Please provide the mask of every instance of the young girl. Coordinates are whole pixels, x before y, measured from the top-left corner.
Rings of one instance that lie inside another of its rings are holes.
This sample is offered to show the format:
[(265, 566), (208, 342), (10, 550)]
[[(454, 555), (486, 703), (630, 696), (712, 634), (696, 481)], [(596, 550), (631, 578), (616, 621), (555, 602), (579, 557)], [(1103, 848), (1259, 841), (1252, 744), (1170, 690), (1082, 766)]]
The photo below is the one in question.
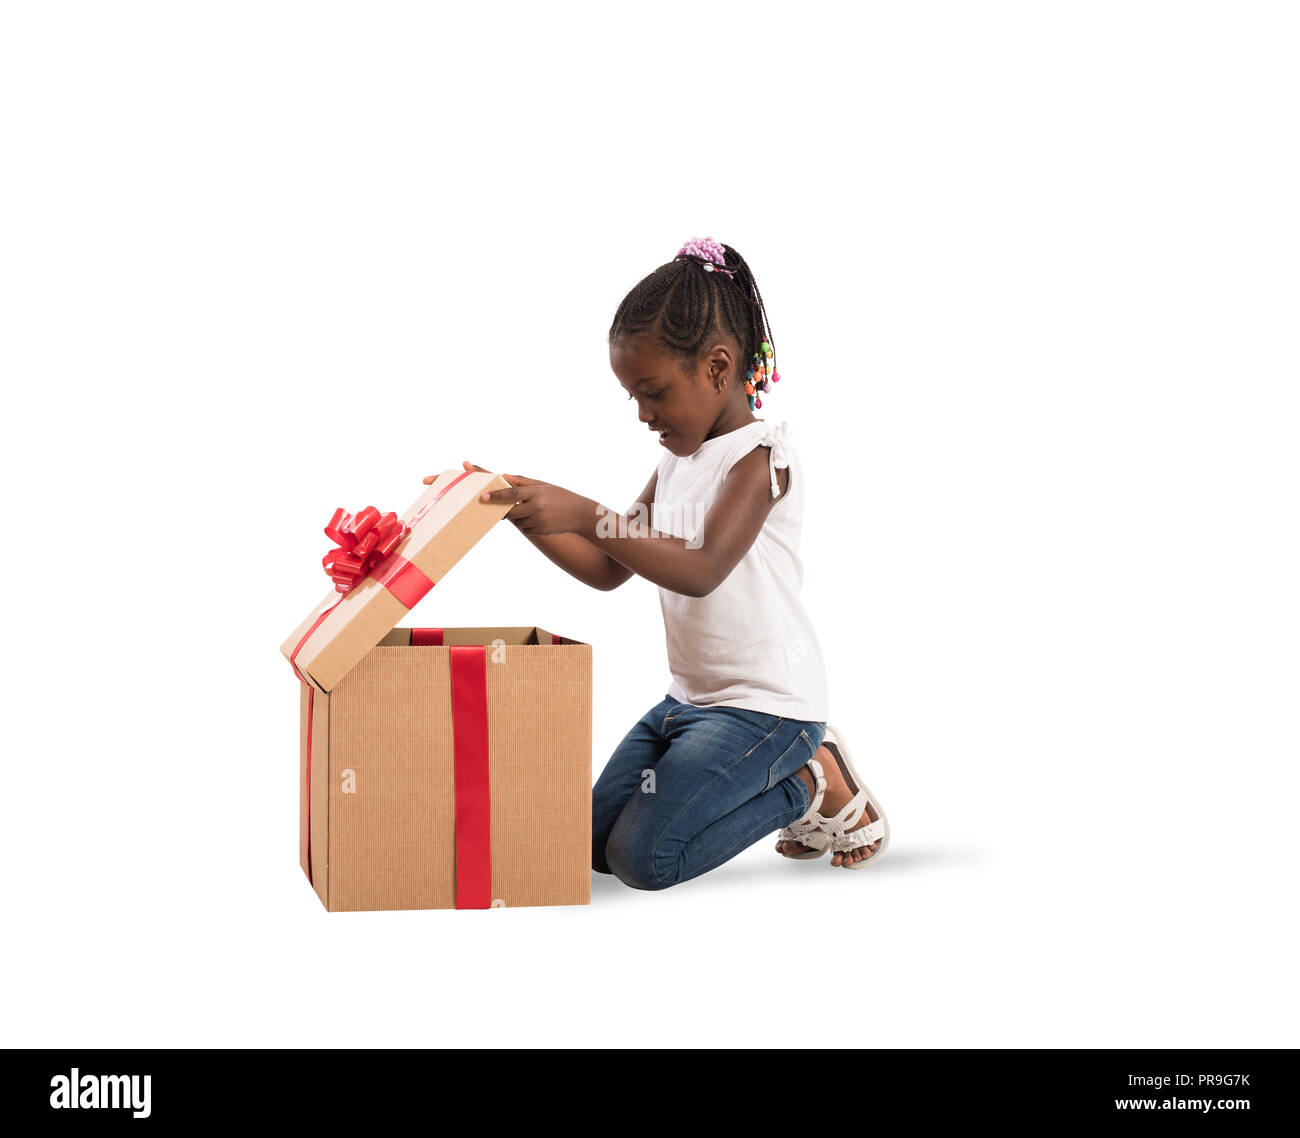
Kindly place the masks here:
[(802, 473), (784, 422), (777, 427), (752, 415), (778, 380), (771, 332), (753, 273), (735, 249), (709, 239), (693, 240), (631, 290), (617, 310), (609, 334), (611, 368), (665, 453), (627, 518), (563, 488), (523, 476), (506, 475), (513, 488), (485, 494), (483, 500), (514, 500), (507, 517), (551, 560), (594, 589), (613, 590), (636, 573), (659, 585), (672, 683), (667, 694), (631, 728), (612, 756), (593, 791), (593, 866), (638, 889), (662, 889), (714, 869), (773, 830), (780, 830), (776, 850), (788, 858), (814, 859), (830, 849), (832, 865), (856, 870), (879, 859), (888, 841), (888, 822), (854, 768), (842, 735), (827, 724), (827, 685), (817, 637), (799, 598)]

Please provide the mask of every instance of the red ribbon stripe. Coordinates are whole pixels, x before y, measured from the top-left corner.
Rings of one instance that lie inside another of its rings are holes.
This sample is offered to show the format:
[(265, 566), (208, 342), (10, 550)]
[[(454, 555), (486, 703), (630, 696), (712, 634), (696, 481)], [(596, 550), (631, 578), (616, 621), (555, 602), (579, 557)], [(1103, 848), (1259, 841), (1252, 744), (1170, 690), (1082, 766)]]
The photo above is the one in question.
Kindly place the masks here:
[(486, 676), (486, 648), (481, 646), (450, 646), (454, 750), (456, 841), (456, 909), (489, 908), (491, 903), (490, 789), (488, 753), (488, 726)]

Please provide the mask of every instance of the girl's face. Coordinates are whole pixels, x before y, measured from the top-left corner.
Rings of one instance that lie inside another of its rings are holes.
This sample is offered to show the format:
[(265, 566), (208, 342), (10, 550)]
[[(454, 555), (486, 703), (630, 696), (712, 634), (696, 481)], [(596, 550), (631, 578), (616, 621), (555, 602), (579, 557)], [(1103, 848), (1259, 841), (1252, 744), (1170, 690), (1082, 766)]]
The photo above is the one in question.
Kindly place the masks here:
[[(741, 386), (734, 381), (736, 352), (724, 341), (708, 351), (694, 375), (683, 368), (679, 359), (661, 350), (645, 335), (623, 339), (610, 347), (610, 366), (631, 399), (637, 403), (638, 419), (660, 437), (660, 444), (679, 458), (692, 454), (706, 440), (754, 420)], [(729, 381), (720, 392), (715, 385), (725, 375)]]

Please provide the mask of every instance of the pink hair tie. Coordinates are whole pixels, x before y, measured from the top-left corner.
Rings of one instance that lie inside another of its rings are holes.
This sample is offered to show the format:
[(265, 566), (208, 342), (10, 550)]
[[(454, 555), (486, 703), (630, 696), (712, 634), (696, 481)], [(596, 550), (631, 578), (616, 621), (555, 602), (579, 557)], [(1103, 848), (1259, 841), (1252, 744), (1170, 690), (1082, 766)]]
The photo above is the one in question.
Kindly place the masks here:
[(709, 236), (702, 239), (694, 238), (687, 241), (678, 252), (676, 259), (686, 256), (702, 261), (702, 269), (707, 272), (719, 271), (734, 279), (734, 270), (725, 268), (725, 251), (722, 245)]

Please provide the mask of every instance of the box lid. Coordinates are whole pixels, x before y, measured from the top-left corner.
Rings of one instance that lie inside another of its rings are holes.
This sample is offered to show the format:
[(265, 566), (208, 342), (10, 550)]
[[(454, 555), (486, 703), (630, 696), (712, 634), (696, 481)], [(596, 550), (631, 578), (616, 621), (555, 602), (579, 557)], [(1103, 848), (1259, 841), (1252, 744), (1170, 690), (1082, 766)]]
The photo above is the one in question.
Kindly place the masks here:
[(302, 678), (320, 690), (330, 692), (424, 595), (435, 584), (511, 509), (511, 502), (483, 503), (477, 500), (481, 493), (510, 486), (502, 476), (486, 472), (447, 470), (400, 516), (411, 531), (393, 550), (389, 558), (346, 594), (330, 593), (295, 629), (280, 648)]

